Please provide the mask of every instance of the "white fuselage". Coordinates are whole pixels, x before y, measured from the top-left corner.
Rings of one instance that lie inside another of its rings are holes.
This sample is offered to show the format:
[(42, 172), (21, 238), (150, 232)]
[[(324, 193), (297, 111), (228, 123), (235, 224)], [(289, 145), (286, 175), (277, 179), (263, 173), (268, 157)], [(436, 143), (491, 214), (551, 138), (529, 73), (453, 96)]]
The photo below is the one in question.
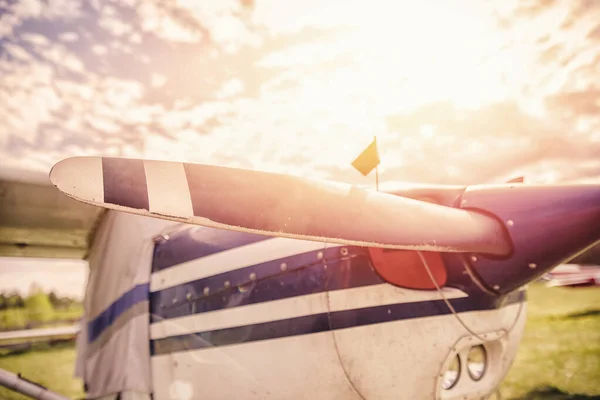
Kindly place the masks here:
[[(154, 220), (112, 212), (99, 229), (90, 258), (91, 269), (85, 303), (86, 322), (79, 346), (78, 369), (88, 387), (88, 398), (99, 398), (118, 391), (152, 393), (154, 400), (228, 399), (376, 399), (481, 399), (490, 395), (505, 376), (515, 356), (523, 332), (526, 310), (523, 292), (514, 293), (502, 299), (471, 288), (446, 287), (441, 291), (404, 289), (385, 282), (372, 266), (366, 249), (282, 238), (271, 238), (201, 227), (156, 225)], [(483, 342), (488, 360), (482, 379), (475, 381), (467, 371), (467, 351)], [(449, 390), (441, 389), (449, 364), (458, 353), (461, 366), (457, 383)], [(449, 302), (458, 314), (454, 315), (443, 298)]]
[[(459, 317), (479, 338), (470, 334), (447, 308), (439, 292), (404, 289), (385, 283), (313, 293), (249, 304), (243, 303), (258, 287), (251, 283), (234, 295), (227, 291), (230, 304), (220, 309), (155, 321), (150, 325), (151, 340), (160, 343), (152, 357), (152, 375), (156, 399), (390, 399), (479, 399), (492, 393), (510, 367), (522, 335), (526, 315), (524, 303), (518, 301), (497, 309), (460, 312)], [(149, 288), (154, 292), (242, 269), (312, 251), (326, 250), (343, 249), (341, 246), (279, 238), (258, 242), (175, 265), (152, 274)], [(466, 353), (471, 347), (481, 343), (485, 344), (489, 363), (483, 378), (477, 382), (470, 378), (466, 368)], [(448, 391), (441, 388), (441, 381), (449, 359), (460, 353), (462, 367), (458, 383)], [(469, 302), (468, 295), (459, 289), (447, 288), (442, 291), (447, 300)], [(344, 268), (339, 264), (324, 262), (316, 268)], [(313, 333), (294, 327), (311, 322)], [(322, 329), (323, 322), (335, 325), (335, 318), (339, 329)], [(232, 340), (217, 338), (215, 332), (236, 337)], [(388, 314), (388, 321), (378, 322)]]
[[(213, 347), (152, 356), (152, 373), (156, 399), (311, 399), (479, 399), (491, 393), (507, 372), (514, 358), (521, 338), (525, 320), (524, 309), (519, 316), (519, 303), (499, 310), (462, 313), (461, 318), (478, 333), (489, 333), (492, 341), (486, 344), (491, 365), (481, 381), (476, 382), (470, 379), (464, 365), (458, 383), (448, 391), (441, 390), (441, 375), (445, 363), (452, 353), (461, 352), (464, 360), (464, 350), (482, 342), (465, 331), (452, 314), (411, 319), (219, 347)], [(368, 289), (342, 291), (332, 302), (326, 293), (316, 298), (307, 297), (290, 301), (274, 301), (270, 306), (247, 306), (242, 313), (235, 309), (224, 311), (217, 317), (226, 325), (246, 324), (249, 318), (269, 318), (270, 309), (275, 316), (284, 307), (289, 315), (304, 313), (313, 308), (319, 309), (338, 306), (333, 301), (355, 303), (358, 296), (367, 304), (380, 296)], [(401, 303), (424, 298), (423, 293), (388, 286), (386, 299), (381, 299), (381, 304), (390, 301)], [(513, 325), (515, 318), (519, 318), (511, 333), (495, 341), (496, 334), (502, 335)], [(439, 295), (432, 291), (430, 298), (435, 299)], [(193, 321), (201, 327), (203, 320)]]

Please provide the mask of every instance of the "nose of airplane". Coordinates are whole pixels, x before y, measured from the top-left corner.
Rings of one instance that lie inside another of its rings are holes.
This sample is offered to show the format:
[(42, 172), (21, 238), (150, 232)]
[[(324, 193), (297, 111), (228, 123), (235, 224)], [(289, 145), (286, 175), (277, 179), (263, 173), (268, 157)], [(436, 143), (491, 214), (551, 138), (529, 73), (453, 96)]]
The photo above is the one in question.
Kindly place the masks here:
[(502, 294), (510, 292), (536, 279), (552, 268), (571, 259), (600, 241), (600, 185), (572, 185), (537, 186), (531, 185), (478, 186), (465, 190), (460, 207), (467, 209), (476, 210), (496, 217), (501, 221), (512, 243), (512, 251), (510, 255), (502, 258), (471, 253), (468, 258), (470, 263), (490, 289)]

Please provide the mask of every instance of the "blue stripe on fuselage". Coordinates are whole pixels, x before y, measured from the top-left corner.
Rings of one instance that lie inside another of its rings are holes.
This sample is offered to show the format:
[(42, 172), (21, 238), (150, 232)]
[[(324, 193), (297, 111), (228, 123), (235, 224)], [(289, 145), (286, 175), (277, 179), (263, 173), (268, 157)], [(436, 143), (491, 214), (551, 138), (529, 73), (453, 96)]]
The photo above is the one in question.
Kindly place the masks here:
[(97, 339), (105, 329), (112, 325), (119, 316), (132, 307), (141, 302), (148, 300), (149, 294), (149, 283), (139, 284), (128, 291), (115, 301), (104, 311), (98, 316), (88, 323), (88, 342), (90, 343)]
[[(374, 271), (364, 248), (350, 248), (351, 258), (339, 259), (340, 248), (332, 248), (321, 251), (309, 252), (244, 268), (186, 283), (150, 294), (150, 305), (153, 322), (195, 314), (293, 297), (328, 291), (367, 286), (385, 283)], [(280, 268), (282, 262), (286, 262), (287, 270), (283, 273)], [(317, 253), (324, 253), (323, 259), (318, 259)], [(210, 294), (204, 295), (204, 288), (209, 288)], [(251, 273), (255, 273), (255, 281), (249, 278)], [(229, 282), (230, 288), (224, 288), (224, 282)]]
[[(395, 321), (444, 315), (452, 313), (443, 299), (417, 302), (392, 304), (326, 313), (322, 313), (306, 316), (204, 332), (169, 337), (150, 341), (152, 355), (158, 355), (220, 346), (224, 346), (321, 332)], [(496, 309), (525, 300), (525, 291), (514, 292), (499, 303), (498, 298), (489, 296), (473, 297), (467, 297), (449, 300), (456, 312), (483, 311)]]
[(185, 262), (204, 257), (235, 248), (269, 239), (273, 237), (234, 231), (230, 231), (206, 227), (186, 227), (185, 229), (169, 234), (169, 239), (158, 243), (155, 248), (154, 256), (152, 266), (152, 272), (156, 272)]

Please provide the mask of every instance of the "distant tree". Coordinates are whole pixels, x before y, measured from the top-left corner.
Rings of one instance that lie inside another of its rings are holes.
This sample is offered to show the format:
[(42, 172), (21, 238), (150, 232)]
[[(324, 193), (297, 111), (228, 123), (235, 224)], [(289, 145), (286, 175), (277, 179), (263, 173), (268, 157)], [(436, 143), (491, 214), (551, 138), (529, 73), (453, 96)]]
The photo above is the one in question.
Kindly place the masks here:
[(39, 293), (31, 295), (25, 300), (25, 306), (30, 321), (35, 322), (45, 322), (51, 320), (53, 316), (53, 308), (48, 296), (48, 295), (42, 292), (43, 293)]
[(24, 301), (20, 294), (16, 292), (12, 292), (6, 296), (6, 308), (23, 308), (24, 306)]
[(7, 298), (5, 294), (4, 293), (0, 293), (0, 310), (3, 310), (7, 308)]
[(54, 291), (51, 291), (48, 295), (49, 300), (53, 307), (54, 309), (59, 308), (59, 298)]

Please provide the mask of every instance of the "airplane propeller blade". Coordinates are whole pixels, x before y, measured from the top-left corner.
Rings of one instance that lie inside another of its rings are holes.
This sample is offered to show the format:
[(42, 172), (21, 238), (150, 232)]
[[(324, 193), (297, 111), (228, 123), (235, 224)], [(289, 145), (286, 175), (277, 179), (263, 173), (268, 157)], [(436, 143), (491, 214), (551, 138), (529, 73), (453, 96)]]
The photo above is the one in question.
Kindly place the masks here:
[(256, 171), (188, 163), (101, 157), (76, 157), (60, 161), (51, 170), (50, 179), (59, 190), (79, 201), (111, 209), (157, 218), (213, 227), (268, 235), (351, 245), (427, 251), (462, 252), (498, 255), (508, 255), (511, 250), (511, 243), (498, 220), (478, 212), (457, 209), (374, 191), (360, 189), (351, 185)]

